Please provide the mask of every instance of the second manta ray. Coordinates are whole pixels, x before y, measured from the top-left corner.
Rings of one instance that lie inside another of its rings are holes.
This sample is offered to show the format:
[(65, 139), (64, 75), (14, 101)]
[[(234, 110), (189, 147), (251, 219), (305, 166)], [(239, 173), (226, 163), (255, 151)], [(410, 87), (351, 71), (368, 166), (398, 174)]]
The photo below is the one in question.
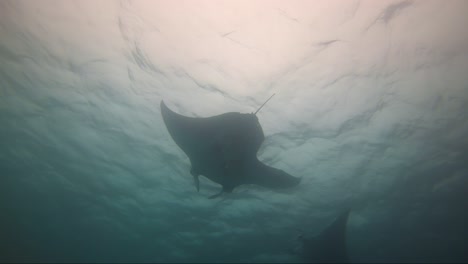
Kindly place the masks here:
[(302, 242), (304, 260), (309, 263), (349, 263), (347, 252), (346, 239), (347, 227), (346, 229), (348, 218), (351, 210), (348, 208), (341, 213), (337, 218), (316, 237), (308, 238), (301, 236), (299, 238)]
[(224, 192), (230, 193), (236, 187), (243, 184), (255, 184), (271, 188), (286, 188), (295, 186), (300, 182), (300, 178), (291, 175), (281, 170), (266, 165), (257, 159), (257, 153), (264, 140), (264, 135), (256, 114), (265, 103), (254, 113), (246, 114), (235, 112), (230, 112), (206, 118), (198, 118), (183, 116), (169, 109), (163, 101), (161, 101), (161, 113), (166, 126), (175, 143), (183, 150), (190, 160), (191, 166), (190, 172), (194, 179), (197, 191), (199, 191), (199, 174), (223, 186), (222, 191), (208, 198), (216, 198)]

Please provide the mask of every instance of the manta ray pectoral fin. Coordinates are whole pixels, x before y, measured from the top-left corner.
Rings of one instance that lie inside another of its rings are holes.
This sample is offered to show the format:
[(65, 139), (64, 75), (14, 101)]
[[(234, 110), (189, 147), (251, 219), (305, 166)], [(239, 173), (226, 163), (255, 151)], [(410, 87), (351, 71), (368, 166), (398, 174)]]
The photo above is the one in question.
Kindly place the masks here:
[(305, 257), (308, 262), (327, 263), (349, 263), (347, 252), (346, 229), (348, 219), (351, 208), (347, 208), (328, 226), (320, 232), (318, 236), (306, 239), (303, 240), (303, 246)]
[(257, 161), (255, 165), (252, 170), (253, 176), (252, 175), (253, 181), (252, 183), (271, 188), (290, 188), (295, 186), (299, 184), (302, 178), (293, 176), (289, 174), (282, 170), (268, 166), (258, 161)]

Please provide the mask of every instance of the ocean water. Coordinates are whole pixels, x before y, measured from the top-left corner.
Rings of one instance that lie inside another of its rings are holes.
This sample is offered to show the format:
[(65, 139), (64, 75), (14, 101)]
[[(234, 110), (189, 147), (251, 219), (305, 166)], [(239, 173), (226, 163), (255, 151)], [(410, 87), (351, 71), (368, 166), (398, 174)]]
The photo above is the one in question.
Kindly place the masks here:
[[(313, 236), (326, 226), (345, 208), (352, 207), (347, 226), (348, 254), (351, 262), (468, 262), (468, 30), (467, 1), (142, 1), (48, 1), (0, 1), (0, 262), (302, 262), (296, 237), (301, 233)], [(195, 189), (187, 157), (171, 138), (162, 120), (159, 106), (162, 99), (175, 111), (187, 116), (204, 117), (230, 112), (252, 113), (274, 92), (276, 96), (257, 114), (266, 138), (258, 154), (259, 160), (303, 179), (297, 187), (279, 191), (252, 185), (242, 185), (229, 194), (211, 200), (206, 198), (219, 191), (220, 186), (201, 176), (200, 193)]]

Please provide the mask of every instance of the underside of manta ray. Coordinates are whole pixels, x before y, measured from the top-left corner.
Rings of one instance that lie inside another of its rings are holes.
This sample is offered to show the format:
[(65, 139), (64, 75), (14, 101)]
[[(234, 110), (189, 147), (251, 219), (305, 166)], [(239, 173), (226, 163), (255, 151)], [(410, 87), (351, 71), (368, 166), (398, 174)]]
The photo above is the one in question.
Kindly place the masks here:
[(286, 188), (295, 186), (300, 182), (300, 178), (292, 176), (282, 170), (268, 166), (258, 160), (257, 153), (264, 140), (264, 135), (256, 114), (244, 114), (236, 112), (230, 112), (215, 116), (203, 118), (198, 118), (183, 116), (169, 109), (163, 101), (161, 101), (161, 113), (166, 126), (175, 143), (183, 150), (190, 160), (191, 166), (190, 173), (194, 178), (197, 191), (199, 191), (199, 174), (223, 186), (221, 192), (210, 197), (214, 198), (225, 192), (231, 192), (236, 187), (243, 184), (255, 184), (271, 188)]
[(346, 209), (326, 228), (317, 236), (312, 238), (301, 238), (303, 245), (303, 255), (306, 262), (311, 263), (349, 263), (346, 244), (346, 229), (350, 209)]

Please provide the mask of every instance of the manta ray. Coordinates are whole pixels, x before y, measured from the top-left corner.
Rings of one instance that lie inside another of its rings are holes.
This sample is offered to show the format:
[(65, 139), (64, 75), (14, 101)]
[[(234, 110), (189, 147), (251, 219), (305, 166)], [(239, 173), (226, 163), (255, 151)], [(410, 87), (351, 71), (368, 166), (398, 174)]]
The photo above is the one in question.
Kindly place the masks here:
[(169, 109), (163, 101), (161, 101), (161, 112), (164, 122), (171, 137), (189, 158), (191, 165), (190, 173), (194, 179), (196, 190), (200, 190), (199, 177), (201, 175), (222, 186), (222, 191), (209, 197), (211, 199), (219, 196), (223, 193), (231, 193), (235, 187), (244, 184), (254, 184), (270, 188), (286, 188), (295, 186), (300, 182), (300, 178), (291, 175), (279, 169), (271, 167), (258, 160), (257, 153), (265, 138), (263, 131), (256, 114), (273, 95), (255, 112), (250, 114), (235, 112), (230, 112), (214, 116), (200, 118), (183, 116)]
[(304, 260), (309, 263), (349, 263), (346, 244), (346, 227), (350, 209), (347, 209), (339, 215), (330, 225), (323, 230), (321, 232), (317, 237), (307, 238), (301, 235), (299, 238), (302, 242), (303, 256)]

